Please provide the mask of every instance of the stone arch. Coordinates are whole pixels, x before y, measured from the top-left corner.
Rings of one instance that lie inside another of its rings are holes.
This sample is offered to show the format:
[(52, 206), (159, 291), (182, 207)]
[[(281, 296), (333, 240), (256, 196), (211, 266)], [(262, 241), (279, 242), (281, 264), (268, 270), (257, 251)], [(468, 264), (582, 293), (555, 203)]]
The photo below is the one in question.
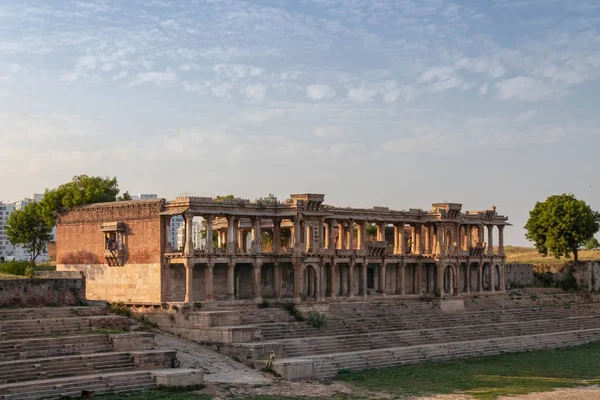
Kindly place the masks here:
[(318, 266), (313, 264), (305, 264), (302, 268), (302, 296), (306, 298), (310, 298), (319, 299), (320, 287), (320, 270)]

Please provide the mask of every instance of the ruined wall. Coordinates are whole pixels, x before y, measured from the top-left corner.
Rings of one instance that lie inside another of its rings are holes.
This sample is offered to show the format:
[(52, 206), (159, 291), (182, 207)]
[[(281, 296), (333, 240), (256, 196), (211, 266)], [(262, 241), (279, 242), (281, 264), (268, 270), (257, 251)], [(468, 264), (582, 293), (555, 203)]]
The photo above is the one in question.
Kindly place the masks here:
[(533, 264), (505, 264), (505, 287), (508, 289), (512, 287), (519, 286), (532, 286), (534, 281), (533, 270)]
[[(600, 261), (588, 261), (586, 262), (570, 263), (565, 266), (566, 269), (571, 269), (577, 283), (577, 287), (582, 290), (589, 292), (593, 291), (596, 292), (600, 291)], [(564, 277), (564, 271), (563, 273), (563, 279)]]
[(55, 277), (51, 278), (42, 278), (28, 279), (30, 278), (0, 280), (0, 306), (31, 306), (35, 307), (46, 306), (63, 306), (78, 305), (85, 297), (86, 288), (84, 279), (80, 278), (66, 278)]
[[(158, 302), (162, 301), (161, 290), (161, 252), (163, 229), (161, 223), (160, 213), (162, 209), (163, 200), (104, 203), (78, 207), (59, 216), (57, 223), (57, 240), (56, 244), (57, 270), (68, 271), (80, 271), (85, 274), (87, 281), (87, 298), (95, 300), (149, 302)], [(109, 266), (104, 257), (105, 237), (101, 229), (102, 223), (117, 222), (123, 223), (125, 230), (122, 236), (122, 266)]]

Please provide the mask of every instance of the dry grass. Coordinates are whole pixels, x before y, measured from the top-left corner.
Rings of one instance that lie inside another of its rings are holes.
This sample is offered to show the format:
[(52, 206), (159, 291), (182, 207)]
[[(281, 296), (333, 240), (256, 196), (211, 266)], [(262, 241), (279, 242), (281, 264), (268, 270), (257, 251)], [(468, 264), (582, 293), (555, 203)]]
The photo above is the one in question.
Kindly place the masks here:
[[(535, 248), (512, 246), (505, 246), (505, 252), (508, 263), (519, 263), (542, 264), (560, 264), (574, 260), (571, 258), (557, 258), (550, 256), (545, 257), (538, 253)], [(600, 260), (600, 250), (587, 251), (582, 249), (579, 253), (579, 257), (580, 261), (593, 260)]]

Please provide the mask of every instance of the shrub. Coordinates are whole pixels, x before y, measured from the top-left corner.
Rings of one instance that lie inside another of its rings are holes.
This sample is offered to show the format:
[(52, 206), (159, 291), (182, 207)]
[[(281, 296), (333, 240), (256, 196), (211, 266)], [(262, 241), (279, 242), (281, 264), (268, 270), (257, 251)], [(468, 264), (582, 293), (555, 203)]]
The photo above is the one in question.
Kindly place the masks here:
[(30, 267), (30, 263), (27, 261), (8, 261), (4, 263), (0, 263), (0, 273), (15, 275), (26, 276), (28, 268)]
[(125, 303), (119, 302), (117, 303), (111, 303), (110, 306), (110, 312), (117, 315), (124, 316), (130, 318), (132, 317), (132, 313), (130, 309), (123, 304)]
[(307, 319), (310, 325), (318, 329), (324, 328), (327, 324), (327, 319), (325, 314), (312, 311), (308, 313), (308, 317)]
[(289, 314), (295, 318), (295, 320), (300, 322), (305, 321), (305, 318), (301, 311), (299, 311), (294, 303), (289, 303), (285, 305), (285, 309), (287, 310)]

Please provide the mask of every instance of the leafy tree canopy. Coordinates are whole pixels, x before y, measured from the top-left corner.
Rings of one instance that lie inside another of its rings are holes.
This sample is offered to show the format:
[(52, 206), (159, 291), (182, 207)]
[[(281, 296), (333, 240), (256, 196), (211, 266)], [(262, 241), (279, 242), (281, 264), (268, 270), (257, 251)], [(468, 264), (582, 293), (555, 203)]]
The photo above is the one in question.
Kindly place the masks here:
[[(117, 197), (119, 190), (116, 177), (111, 178), (93, 177), (85, 175), (74, 176), (72, 181), (59, 186), (58, 188), (50, 190), (46, 190), (44, 197), (40, 203), (41, 207), (41, 211), (48, 225), (53, 226), (55, 222), (55, 212), (60, 209), (70, 209), (76, 206), (80, 205), (105, 202), (112, 202), (117, 201)], [(125, 192), (121, 198), (122, 200), (131, 199), (128, 192)]]
[(545, 255), (551, 254), (557, 258), (564, 256), (568, 258), (572, 252), (575, 261), (578, 261), (578, 249), (587, 241), (591, 239), (600, 228), (600, 214), (594, 211), (583, 201), (577, 199), (571, 194), (549, 196), (544, 202), (537, 202), (534, 208), (530, 213), (530, 218), (525, 226), (527, 239), (533, 242), (539, 253)]
[(30, 254), (30, 261), (33, 265), (36, 259), (42, 251), (46, 249), (47, 242), (52, 239), (52, 226), (47, 224), (41, 212), (41, 208), (40, 204), (36, 202), (32, 202), (23, 209), (11, 213), (8, 219), (6, 227), (6, 231), (9, 241), (14, 245), (22, 245), (25, 250)]
[(594, 237), (593, 237), (586, 241), (585, 240), (584, 246), (585, 250), (596, 250), (600, 249), (600, 242)]

